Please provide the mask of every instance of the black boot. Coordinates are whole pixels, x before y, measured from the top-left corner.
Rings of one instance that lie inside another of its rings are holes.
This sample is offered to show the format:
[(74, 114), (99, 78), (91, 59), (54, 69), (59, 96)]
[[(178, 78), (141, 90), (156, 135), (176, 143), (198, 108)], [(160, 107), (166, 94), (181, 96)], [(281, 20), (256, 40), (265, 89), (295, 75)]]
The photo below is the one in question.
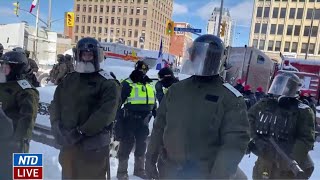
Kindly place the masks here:
[(141, 157), (135, 157), (134, 167), (134, 171), (133, 175), (134, 175), (143, 179), (148, 179), (148, 176), (147, 176), (144, 168), (145, 164), (145, 157), (143, 156)]
[(120, 180), (127, 180), (129, 179), (128, 174), (127, 167), (128, 169), (128, 159), (124, 160), (119, 160), (118, 168), (117, 173), (117, 178)]

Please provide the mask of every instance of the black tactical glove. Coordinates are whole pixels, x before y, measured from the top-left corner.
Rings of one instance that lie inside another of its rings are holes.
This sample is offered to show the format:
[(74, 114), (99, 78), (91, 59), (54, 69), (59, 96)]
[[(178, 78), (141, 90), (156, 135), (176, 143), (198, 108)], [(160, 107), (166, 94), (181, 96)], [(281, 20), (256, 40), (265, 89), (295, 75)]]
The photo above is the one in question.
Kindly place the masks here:
[(68, 131), (64, 130), (64, 133), (63, 133), (68, 144), (70, 145), (74, 145), (78, 143), (84, 136), (82, 132), (78, 129), (80, 128), (76, 128), (72, 129)]
[(157, 154), (151, 155), (147, 153), (146, 156), (145, 167), (145, 171), (148, 177), (148, 178), (153, 179), (159, 179), (159, 173), (156, 165), (158, 157)]

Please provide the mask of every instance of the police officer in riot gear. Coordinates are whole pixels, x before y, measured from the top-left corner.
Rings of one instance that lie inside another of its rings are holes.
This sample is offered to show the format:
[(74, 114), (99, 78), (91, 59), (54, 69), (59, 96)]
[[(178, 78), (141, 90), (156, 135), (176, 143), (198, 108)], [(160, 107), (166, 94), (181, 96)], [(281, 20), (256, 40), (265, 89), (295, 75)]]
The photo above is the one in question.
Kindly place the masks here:
[(160, 69), (158, 73), (159, 80), (156, 84), (155, 86), (156, 92), (156, 96), (159, 103), (160, 103), (163, 97), (166, 93), (168, 89), (172, 84), (177, 82), (179, 81), (174, 75), (173, 71), (169, 67), (165, 67), (165, 68)]
[(25, 79), (25, 75), (29, 70), (29, 66), (27, 58), (23, 53), (11, 51), (4, 54), (0, 59), (0, 100), (1, 106), (0, 115), (1, 121), (12, 122), (12, 125), (6, 126), (5, 124), (1, 123), (0, 132), (7, 132), (6, 137), (0, 137), (0, 155), (1, 159), (0, 164), (0, 173), (1, 179), (12, 179), (12, 153), (28, 153), (29, 149), (29, 143), (37, 114), (39, 99), (39, 92)]
[[(249, 127), (244, 99), (240, 93), (229, 84), (224, 82), (220, 75), (224, 72), (226, 65), (226, 50), (224, 44), (221, 39), (213, 35), (202, 35), (195, 39), (189, 51), (189, 58), (183, 66), (182, 71), (190, 73), (191, 77), (174, 84), (169, 89), (160, 104), (154, 124), (146, 156), (146, 172), (150, 178), (171, 179), (225, 179), (234, 178), (238, 168), (238, 165), (245, 153), (249, 137), (248, 131)], [(157, 159), (159, 152), (164, 166), (160, 168), (162, 172), (158, 173), (156, 165)]]
[[(258, 156), (258, 157), (253, 170), (253, 179), (260, 179), (264, 178), (277, 179), (285, 179), (304, 178), (308, 179), (311, 175), (313, 171), (313, 163), (308, 155), (308, 153), (313, 147), (315, 139), (314, 126), (315, 117), (310, 107), (297, 100), (297, 93), (301, 85), (299, 77), (293, 73), (280, 71), (273, 81), (271, 86), (268, 92), (269, 96), (255, 104), (249, 111), (249, 119), (251, 127), (251, 136), (252, 140), (249, 144), (249, 150)], [(267, 140), (269, 138), (273, 138), (274, 140), (289, 157), (296, 161), (305, 172), (303, 177), (295, 177), (293, 173), (285, 165), (284, 159), (277, 158), (275, 151)]]
[(53, 100), (50, 107), (50, 118), (52, 130), (56, 140), (62, 147), (59, 156), (59, 162), (62, 167), (62, 179), (105, 179), (107, 170), (107, 161), (109, 154), (110, 133), (115, 116), (120, 103), (120, 96), (121, 90), (120, 83), (112, 76), (110, 72), (105, 71), (100, 68), (100, 64), (103, 60), (103, 50), (100, 44), (97, 40), (88, 37), (78, 41), (74, 54), (75, 62), (75, 72), (69, 73), (61, 80), (56, 89)]
[(129, 78), (125, 79), (122, 83), (122, 91), (121, 95), (123, 107), (119, 112), (119, 119), (117, 119), (116, 128), (116, 134), (120, 140), (120, 144), (118, 154), (119, 163), (117, 173), (117, 179), (128, 179), (128, 163), (129, 155), (134, 145), (135, 145), (135, 149), (134, 156), (135, 154), (134, 170), (133, 174), (144, 179), (147, 178), (145, 171), (145, 163), (146, 140), (149, 133), (149, 127), (148, 125), (152, 115), (152, 111), (156, 108), (155, 93), (152, 87), (149, 83), (150, 80), (146, 74), (149, 69), (148, 65), (142, 61), (138, 61), (135, 66), (135, 70), (130, 74)]

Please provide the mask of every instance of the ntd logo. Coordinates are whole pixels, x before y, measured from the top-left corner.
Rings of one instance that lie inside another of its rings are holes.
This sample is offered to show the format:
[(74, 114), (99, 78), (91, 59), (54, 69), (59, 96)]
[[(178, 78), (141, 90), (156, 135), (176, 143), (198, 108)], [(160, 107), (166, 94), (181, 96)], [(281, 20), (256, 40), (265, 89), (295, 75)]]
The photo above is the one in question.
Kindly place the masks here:
[(18, 153), (14, 153), (13, 156), (13, 179), (43, 179), (43, 169), (42, 154), (38, 154)]

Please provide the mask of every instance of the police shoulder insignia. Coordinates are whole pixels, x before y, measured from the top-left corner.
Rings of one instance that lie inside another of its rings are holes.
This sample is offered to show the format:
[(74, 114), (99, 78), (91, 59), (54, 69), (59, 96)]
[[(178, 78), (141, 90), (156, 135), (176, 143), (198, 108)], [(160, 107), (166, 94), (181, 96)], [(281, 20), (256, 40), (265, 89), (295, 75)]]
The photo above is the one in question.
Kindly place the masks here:
[(22, 88), (23, 89), (25, 89), (32, 88), (32, 87), (28, 81), (26, 80), (21, 80), (17, 81), (18, 83)]
[(102, 70), (103, 71), (99, 71), (99, 74), (105, 78), (106, 79), (113, 79), (115, 78), (111, 76), (110, 72), (109, 72)]
[(310, 108), (308, 105), (301, 103), (299, 103), (298, 106), (299, 109), (305, 109)]
[(236, 95), (236, 97), (242, 97), (243, 95), (231, 85), (228, 83), (224, 83), (223, 86), (230, 90), (232, 93)]

